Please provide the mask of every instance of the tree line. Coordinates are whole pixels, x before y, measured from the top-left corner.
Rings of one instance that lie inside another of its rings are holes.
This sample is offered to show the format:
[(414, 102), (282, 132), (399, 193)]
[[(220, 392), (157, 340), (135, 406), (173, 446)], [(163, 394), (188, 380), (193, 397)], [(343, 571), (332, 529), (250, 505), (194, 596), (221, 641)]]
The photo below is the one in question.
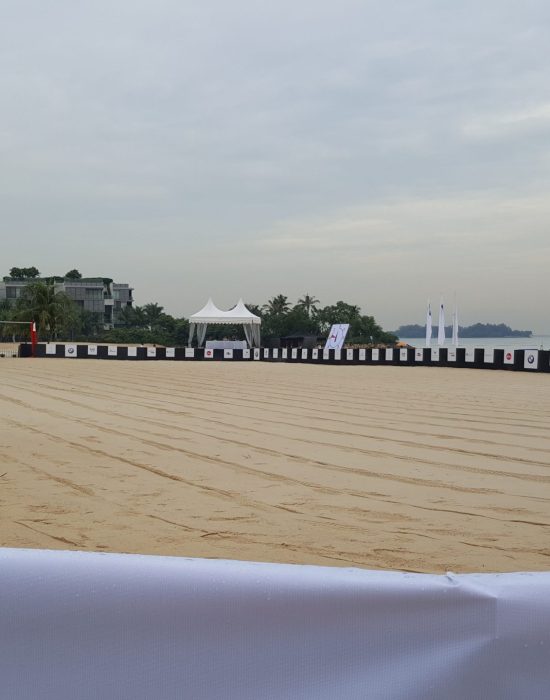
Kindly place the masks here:
[[(117, 327), (108, 331), (103, 328), (103, 315), (82, 309), (64, 292), (55, 287), (55, 277), (45, 281), (36, 279), (39, 275), (37, 268), (27, 268), (38, 273), (26, 277), (12, 274), (26, 269), (11, 268), (10, 277), (29, 280), (21, 292), (21, 296), (12, 304), (7, 300), (0, 303), (0, 321), (36, 321), (39, 338), (46, 340), (63, 340), (131, 344), (151, 344), (181, 346), (187, 343), (189, 328), (188, 318), (178, 318), (168, 314), (160, 304), (153, 302), (141, 306), (123, 307), (117, 316)], [(373, 316), (363, 314), (359, 306), (340, 301), (332, 305), (321, 307), (316, 297), (306, 294), (293, 305), (284, 294), (278, 294), (262, 305), (246, 303), (251, 312), (261, 317), (263, 342), (267, 343), (284, 336), (295, 335), (316, 336), (320, 339), (327, 336), (332, 323), (350, 323), (347, 343), (366, 344), (391, 344), (397, 340), (396, 335), (384, 331)], [(245, 335), (241, 325), (211, 325), (207, 336), (214, 339), (241, 338)], [(5, 338), (14, 335), (25, 338), (29, 332), (22, 326), (0, 325), (0, 332)], [(76, 270), (72, 271), (73, 279), (80, 279), (80, 273)]]

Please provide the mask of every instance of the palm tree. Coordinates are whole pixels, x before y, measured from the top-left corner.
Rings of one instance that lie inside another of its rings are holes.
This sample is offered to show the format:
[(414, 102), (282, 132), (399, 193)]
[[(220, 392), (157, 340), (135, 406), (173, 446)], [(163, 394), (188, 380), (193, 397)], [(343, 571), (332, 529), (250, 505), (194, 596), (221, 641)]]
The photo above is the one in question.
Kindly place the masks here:
[(297, 301), (296, 307), (302, 309), (307, 313), (308, 317), (311, 317), (312, 313), (317, 310), (317, 304), (319, 304), (319, 300), (314, 297), (306, 293), (302, 298)]
[(288, 297), (284, 295), (280, 294), (275, 297), (269, 300), (267, 304), (264, 307), (265, 312), (271, 315), (282, 315), (287, 313), (290, 309), (290, 305), (288, 301)]
[(164, 308), (157, 303), (148, 303), (141, 308), (145, 318), (146, 324), (150, 329), (154, 326), (157, 325), (164, 313)]
[(54, 339), (57, 338), (59, 332), (67, 328), (75, 319), (77, 315), (77, 308), (73, 301), (65, 292), (56, 291), (54, 283), (34, 282), (25, 286), (21, 296), (17, 303), (14, 316), (18, 320), (36, 321), (38, 332)]

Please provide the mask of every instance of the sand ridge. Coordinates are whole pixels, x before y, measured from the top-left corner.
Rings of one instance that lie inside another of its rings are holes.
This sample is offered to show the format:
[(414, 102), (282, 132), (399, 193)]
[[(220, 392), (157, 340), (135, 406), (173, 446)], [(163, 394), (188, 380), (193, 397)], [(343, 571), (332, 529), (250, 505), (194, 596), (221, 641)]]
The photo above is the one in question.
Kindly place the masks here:
[(550, 563), (550, 379), (548, 375), (424, 367), (328, 366), (274, 363), (172, 362), (135, 362), (59, 359), (23, 360), (3, 358), (0, 364), (0, 545), (148, 553), (439, 572), (547, 570)]

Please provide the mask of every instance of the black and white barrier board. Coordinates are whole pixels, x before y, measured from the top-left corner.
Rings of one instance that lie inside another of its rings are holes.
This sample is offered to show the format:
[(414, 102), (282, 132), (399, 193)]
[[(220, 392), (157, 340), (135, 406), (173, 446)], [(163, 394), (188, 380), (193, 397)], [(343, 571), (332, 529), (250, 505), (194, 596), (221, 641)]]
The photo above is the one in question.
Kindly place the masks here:
[[(80, 343), (39, 343), (36, 347), (36, 356), (49, 358), (127, 360), (156, 361), (166, 360), (187, 361), (257, 361), (351, 365), (362, 364), (382, 364), (398, 366), (410, 366), (471, 367), (475, 368), (515, 370), (535, 372), (550, 372), (550, 350), (459, 348), (430, 347), (420, 348), (346, 348), (342, 350), (334, 350), (299, 348), (255, 348), (251, 349), (189, 348), (84, 344)], [(23, 357), (32, 357), (31, 347), (29, 343), (19, 345), (18, 356)]]

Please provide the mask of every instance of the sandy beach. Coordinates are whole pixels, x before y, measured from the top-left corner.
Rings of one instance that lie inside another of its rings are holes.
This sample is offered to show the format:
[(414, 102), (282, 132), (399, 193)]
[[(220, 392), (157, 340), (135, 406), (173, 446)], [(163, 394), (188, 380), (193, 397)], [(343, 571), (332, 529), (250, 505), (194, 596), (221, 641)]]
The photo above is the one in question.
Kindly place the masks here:
[(345, 367), (258, 363), (130, 362), (54, 359), (28, 360), (0, 359), (1, 392), (0, 546), (125, 552), (439, 572), (549, 570), (550, 560), (550, 376), (511, 372), (411, 367)]

